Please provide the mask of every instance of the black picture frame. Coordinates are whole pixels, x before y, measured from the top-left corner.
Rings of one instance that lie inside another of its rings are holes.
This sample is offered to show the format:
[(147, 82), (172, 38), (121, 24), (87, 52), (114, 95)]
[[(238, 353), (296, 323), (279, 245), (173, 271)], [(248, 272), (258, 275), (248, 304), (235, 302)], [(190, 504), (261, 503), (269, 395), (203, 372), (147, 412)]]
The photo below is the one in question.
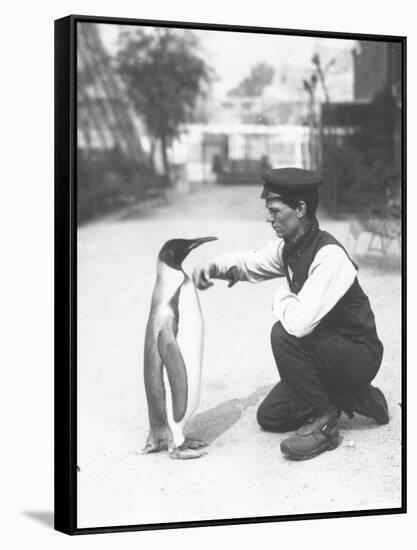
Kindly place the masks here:
[[(407, 510), (407, 494), (406, 431), (407, 427), (406, 402), (406, 245), (406, 37), (395, 36), (286, 29), (184, 22), (131, 19), (126, 18), (71, 15), (55, 21), (55, 387), (55, 529), (69, 535), (207, 526), (212, 525), (227, 525), (326, 518), (397, 514), (404, 514)], [(206, 520), (192, 520), (184, 522), (109, 526), (85, 528), (77, 528), (77, 226), (76, 222), (77, 188), (77, 100), (77, 24), (87, 22), (156, 27), (173, 27), (183, 29), (208, 30), (300, 36), (393, 42), (400, 44), (402, 49), (402, 80), (401, 93), (402, 115), (402, 152), (401, 156), (402, 174), (402, 240), (401, 244), (402, 306), (401, 330), (402, 336), (402, 406), (401, 410), (402, 428), (402, 462), (401, 466), (402, 492), (401, 506), (397, 508), (344, 511), (340, 512), (316, 513)]]

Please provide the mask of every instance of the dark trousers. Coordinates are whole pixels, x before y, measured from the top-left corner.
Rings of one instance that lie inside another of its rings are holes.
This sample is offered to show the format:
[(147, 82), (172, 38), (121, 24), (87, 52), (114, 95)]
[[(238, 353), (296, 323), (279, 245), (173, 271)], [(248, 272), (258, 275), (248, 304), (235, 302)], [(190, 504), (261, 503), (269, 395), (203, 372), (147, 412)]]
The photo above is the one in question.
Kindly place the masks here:
[(332, 405), (339, 406), (345, 396), (359, 391), (367, 386), (377, 374), (382, 358), (382, 343), (376, 338), (361, 342), (353, 341), (319, 325), (309, 336), (297, 338), (287, 333), (279, 321), (273, 326), (271, 334), (271, 345), (281, 381), (274, 387), (261, 404), (257, 413), (257, 418), (260, 425), (264, 430), (281, 432), (295, 430), (309, 418), (319, 415)]

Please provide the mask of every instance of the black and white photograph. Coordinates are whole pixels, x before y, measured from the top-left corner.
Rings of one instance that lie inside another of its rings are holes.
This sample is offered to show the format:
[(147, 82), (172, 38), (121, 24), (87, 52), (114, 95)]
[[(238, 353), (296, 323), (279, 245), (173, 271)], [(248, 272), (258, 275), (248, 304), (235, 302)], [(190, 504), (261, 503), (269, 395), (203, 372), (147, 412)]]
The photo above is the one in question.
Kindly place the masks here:
[(163, 524), (201, 525), (399, 512), (404, 511), (404, 463), (405, 365), (403, 361), (404, 165), (404, 37), (298, 31), (78, 17), (73, 18), (74, 81), (73, 184), (71, 195), (73, 246), (72, 370), (74, 399), (71, 422), (76, 445), (71, 481), (75, 485), (76, 531), (129, 527), (156, 529)]

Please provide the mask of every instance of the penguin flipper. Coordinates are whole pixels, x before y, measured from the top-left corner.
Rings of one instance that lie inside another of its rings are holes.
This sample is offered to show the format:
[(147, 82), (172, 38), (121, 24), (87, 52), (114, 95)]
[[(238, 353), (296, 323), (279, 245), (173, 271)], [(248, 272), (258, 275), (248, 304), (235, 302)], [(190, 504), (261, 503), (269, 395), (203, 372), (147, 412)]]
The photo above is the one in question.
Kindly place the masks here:
[(187, 406), (188, 390), (188, 384), (186, 368), (182, 354), (175, 336), (173, 321), (165, 325), (160, 331), (158, 339), (158, 344), (159, 352), (166, 369), (171, 390), (173, 413), (174, 422), (180, 422), (183, 418), (185, 414)]

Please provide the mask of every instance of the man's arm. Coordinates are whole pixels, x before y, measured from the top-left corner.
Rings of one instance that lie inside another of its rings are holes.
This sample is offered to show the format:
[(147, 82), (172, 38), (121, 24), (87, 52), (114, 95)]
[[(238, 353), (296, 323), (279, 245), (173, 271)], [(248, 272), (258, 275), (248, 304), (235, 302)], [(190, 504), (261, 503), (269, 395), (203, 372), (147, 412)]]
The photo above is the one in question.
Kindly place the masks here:
[(325, 315), (331, 310), (347, 291), (353, 283), (357, 274), (356, 270), (346, 253), (342, 248), (336, 245), (327, 245), (320, 249), (310, 267), (309, 275), (298, 295), (292, 294), (288, 287), (275, 291), (273, 303), (273, 310), (276, 316), (281, 322), (286, 331), (294, 336), (301, 338), (311, 333)]
[(204, 290), (213, 284), (211, 279), (221, 279), (229, 281), (229, 287), (239, 281), (246, 281), (255, 283), (276, 277), (281, 277), (285, 275), (282, 259), (282, 251), (283, 241), (276, 239), (263, 248), (258, 250), (221, 254), (206, 264), (199, 266), (194, 270), (193, 277), (194, 283), (200, 290)]

